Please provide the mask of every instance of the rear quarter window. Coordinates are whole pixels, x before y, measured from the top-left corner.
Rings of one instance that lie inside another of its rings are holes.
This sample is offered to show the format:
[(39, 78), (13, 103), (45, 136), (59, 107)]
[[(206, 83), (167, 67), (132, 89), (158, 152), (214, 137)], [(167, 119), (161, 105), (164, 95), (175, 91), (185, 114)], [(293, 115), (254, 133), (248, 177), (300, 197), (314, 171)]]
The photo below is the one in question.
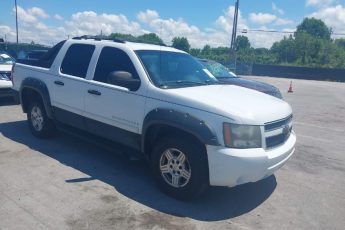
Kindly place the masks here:
[(38, 62), (37, 61), (37, 66), (39, 66), (45, 68), (51, 68), (52, 65), (57, 55), (66, 41), (65, 40), (60, 42), (50, 49), (44, 54), (40, 58)]

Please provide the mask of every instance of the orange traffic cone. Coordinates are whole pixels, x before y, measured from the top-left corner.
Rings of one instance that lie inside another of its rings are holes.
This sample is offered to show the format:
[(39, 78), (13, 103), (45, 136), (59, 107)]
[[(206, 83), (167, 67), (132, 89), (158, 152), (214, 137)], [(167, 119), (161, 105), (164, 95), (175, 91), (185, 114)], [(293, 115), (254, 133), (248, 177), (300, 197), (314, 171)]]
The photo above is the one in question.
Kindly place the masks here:
[(288, 93), (293, 93), (292, 85), (292, 81), (291, 80), (290, 85), (288, 91)]

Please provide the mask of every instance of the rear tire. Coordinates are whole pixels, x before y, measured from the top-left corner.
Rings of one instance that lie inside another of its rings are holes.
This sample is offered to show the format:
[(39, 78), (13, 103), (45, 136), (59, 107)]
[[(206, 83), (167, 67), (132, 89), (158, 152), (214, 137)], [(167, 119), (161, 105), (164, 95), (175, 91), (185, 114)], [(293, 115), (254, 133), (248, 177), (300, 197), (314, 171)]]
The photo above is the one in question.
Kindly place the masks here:
[(180, 200), (189, 200), (193, 198), (197, 198), (199, 196), (208, 188), (209, 184), (208, 164), (206, 151), (204, 147), (193, 139), (188, 136), (182, 135), (172, 137), (164, 138), (158, 141), (152, 153), (152, 164), (154, 176), (159, 187), (163, 192), (170, 196)]
[(27, 116), (28, 121), (31, 132), (35, 137), (42, 138), (47, 138), (51, 137), (55, 134), (56, 130), (53, 120), (49, 119), (47, 115), (44, 107), (42, 103), (37, 101), (33, 101), (29, 106)]

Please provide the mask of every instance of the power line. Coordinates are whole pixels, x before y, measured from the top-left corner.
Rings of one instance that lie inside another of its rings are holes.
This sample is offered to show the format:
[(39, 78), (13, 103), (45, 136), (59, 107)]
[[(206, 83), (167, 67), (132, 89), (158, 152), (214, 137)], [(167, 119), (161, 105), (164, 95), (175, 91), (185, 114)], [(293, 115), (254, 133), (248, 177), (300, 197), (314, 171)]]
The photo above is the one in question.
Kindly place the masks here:
[(333, 33), (330, 35), (341, 36), (345, 36), (345, 33)]
[[(260, 34), (260, 32), (265, 33), (272, 33), (289, 34), (293, 34), (297, 31), (287, 31), (271, 30), (255, 29), (239, 29), (236, 31), (243, 33), (259, 32)], [(331, 35), (338, 36), (345, 36), (345, 33), (340, 33), (332, 32)]]
[(242, 33), (255, 32), (273, 33), (279, 33), (288, 34), (292, 34), (296, 32), (294, 31), (285, 31), (271, 30), (255, 29), (239, 29), (241, 30), (237, 30)]

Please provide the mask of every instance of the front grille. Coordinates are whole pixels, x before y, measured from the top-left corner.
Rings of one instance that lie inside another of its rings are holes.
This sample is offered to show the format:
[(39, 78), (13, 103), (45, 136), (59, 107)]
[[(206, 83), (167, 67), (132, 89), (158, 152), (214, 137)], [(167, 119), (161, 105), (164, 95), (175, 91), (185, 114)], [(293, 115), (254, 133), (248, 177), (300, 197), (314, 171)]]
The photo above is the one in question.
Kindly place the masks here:
[(271, 148), (281, 145), (281, 144), (285, 143), (286, 140), (290, 137), (292, 129), (290, 128), (288, 133), (279, 134), (279, 135), (266, 138), (266, 146), (267, 148)]
[(266, 123), (265, 126), (265, 132), (270, 131), (281, 128), (281, 127), (286, 125), (290, 123), (292, 121), (293, 115), (290, 115), (290, 116), (281, 120), (276, 121), (274, 122)]
[[(265, 132), (266, 148), (273, 148), (283, 144), (289, 138), (292, 131), (292, 120), (293, 116), (291, 115), (288, 117), (274, 122), (266, 123), (265, 126)], [(272, 133), (276, 133), (273, 136)]]
[(0, 75), (6, 76), (10, 81), (11, 79), (11, 72), (0, 72)]

